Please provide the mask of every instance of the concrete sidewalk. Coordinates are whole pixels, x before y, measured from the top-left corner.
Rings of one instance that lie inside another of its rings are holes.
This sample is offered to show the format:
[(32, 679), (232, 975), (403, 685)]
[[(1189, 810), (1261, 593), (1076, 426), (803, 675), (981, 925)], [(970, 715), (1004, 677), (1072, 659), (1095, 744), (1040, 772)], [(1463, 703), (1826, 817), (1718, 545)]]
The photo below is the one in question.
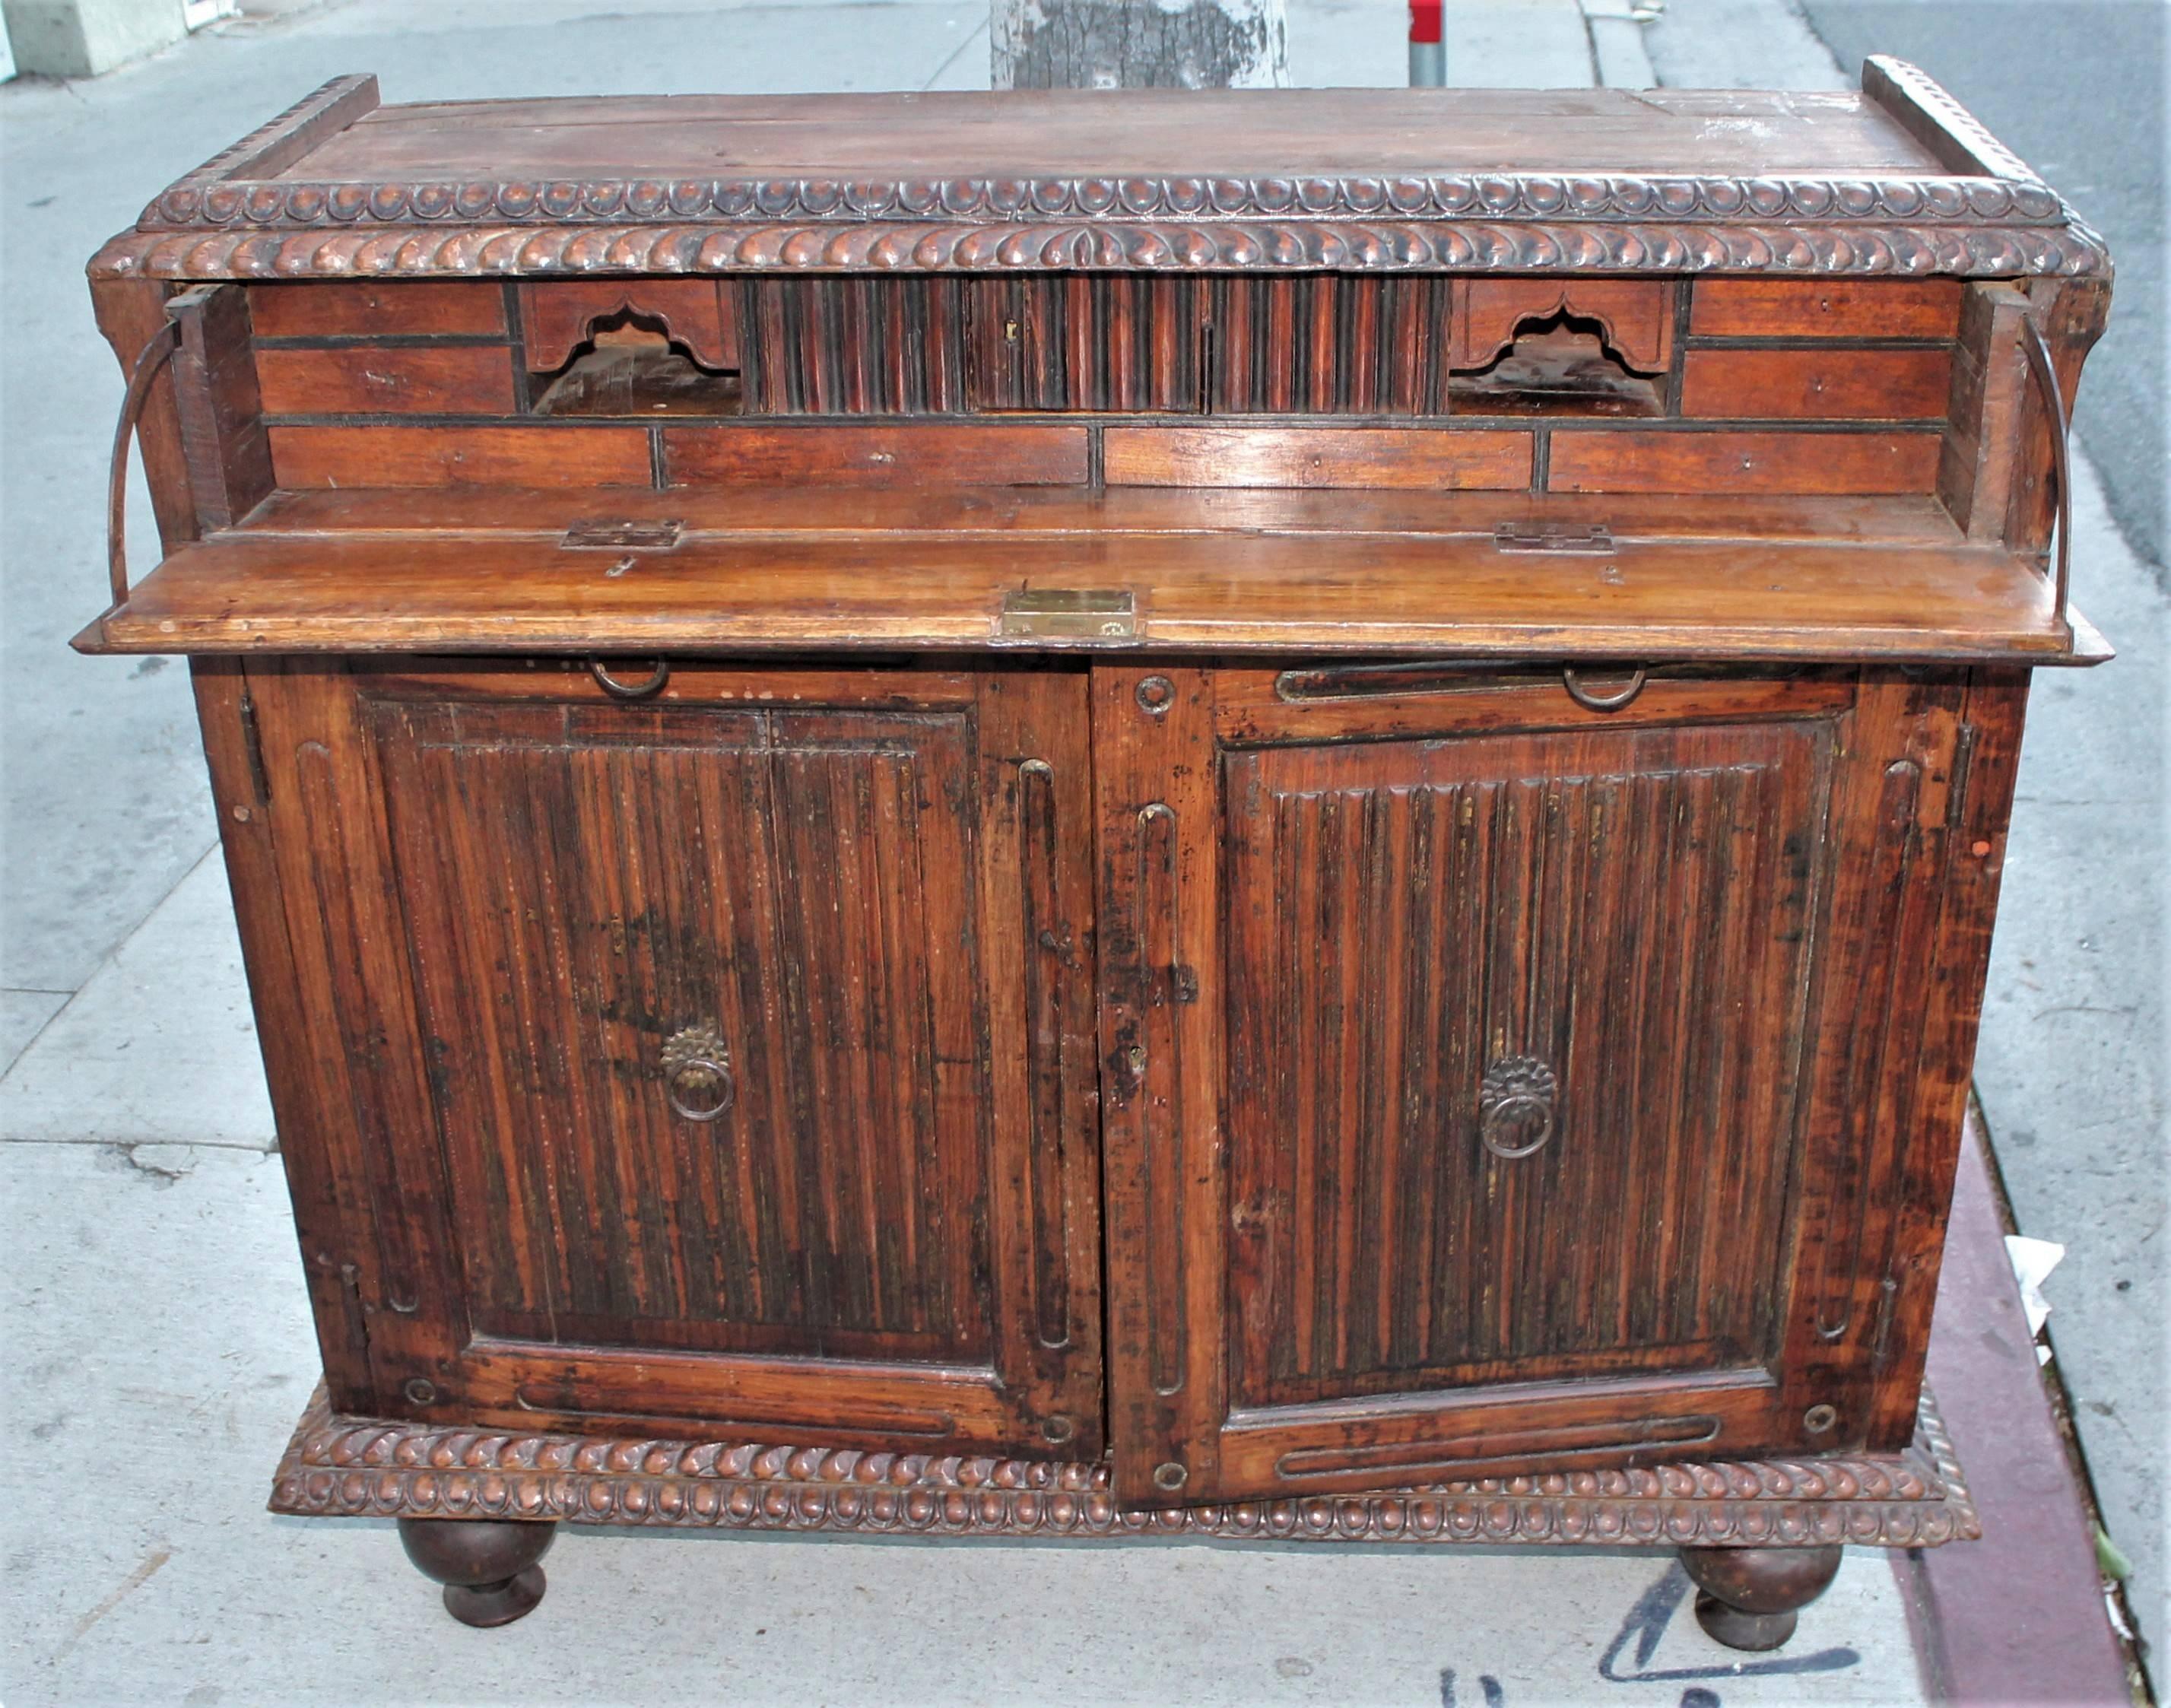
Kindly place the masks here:
[[(314, 1378), (315, 1357), (181, 664), (74, 658), (64, 640), (99, 603), (103, 456), (121, 382), (91, 326), (80, 263), (158, 187), (335, 72), (376, 70), (390, 100), (575, 92), (980, 87), (987, 79), (984, 0), (704, 7), (544, 0), (514, 8), (455, 0), (337, 0), (221, 29), (95, 84), (0, 88), (8, 158), (0, 302), (17, 333), (0, 350), (6, 485), (0, 527), (5, 918), (0, 948), (0, 1218), (10, 1381), (0, 1405), (8, 1597), (0, 1687), (6, 1703), (952, 1702), (1705, 1703), (1912, 1703), (1922, 1700), (1895, 1587), (1881, 1556), (1857, 1554), (1776, 1662), (1734, 1656), (1701, 1636), (1664, 1558), (1640, 1554), (1007, 1547), (573, 1532), (549, 1557), (550, 1598), (522, 1625), (480, 1634), (446, 1620), (388, 1526), (273, 1520), (261, 1512), (271, 1468)], [(2087, 1009), (2099, 984), (2123, 1003), (2150, 881), (2137, 865), (2120, 895), (2077, 877), (2118, 837), (2138, 864), (2152, 848), (2132, 742), (2161, 691), (2142, 673), (2092, 676), (2045, 697), (2023, 790), (2057, 807), (2015, 834), (2000, 966)], [(1458, 82), (1557, 86), (1652, 81), (1643, 30), (1619, 0), (1458, 0), (1450, 18), (1450, 72)], [(1404, 77), (1402, 0), (1289, 0), (1292, 69), (1307, 84), (1398, 84)], [(2131, 649), (2163, 657), (2163, 601), (2112, 531), (2088, 487), (2076, 555), (2083, 603)], [(1831, 81), (1772, 24), (1778, 0), (1737, 4), (1725, 29), (1738, 83)], [(1993, 1001), (2018, 1065), (1990, 1116), (2071, 1090), (2029, 1041), (2055, 1042)], [(2088, 1061), (2118, 1095), (2153, 1095), (2129, 1054)], [(2083, 930), (2106, 939), (2088, 961), (2070, 947)], [(2109, 718), (2128, 725), (2124, 747), (2100, 739)], [(2048, 1237), (2093, 1238), (2080, 1220)]]

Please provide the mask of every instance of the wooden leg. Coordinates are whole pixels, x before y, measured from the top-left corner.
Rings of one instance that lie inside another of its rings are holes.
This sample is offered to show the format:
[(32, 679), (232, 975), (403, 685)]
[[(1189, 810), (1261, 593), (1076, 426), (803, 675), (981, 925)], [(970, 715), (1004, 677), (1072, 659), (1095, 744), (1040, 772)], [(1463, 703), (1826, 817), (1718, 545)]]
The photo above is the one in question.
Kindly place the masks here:
[(444, 1585), (442, 1598), (449, 1614), (464, 1624), (486, 1628), (511, 1624), (533, 1609), (544, 1595), (547, 1581), (538, 1562), (554, 1540), (555, 1523), (485, 1520), (399, 1519), (399, 1532), (410, 1560), (425, 1576)]
[(1795, 1632), (1798, 1610), (1813, 1602), (1832, 1582), (1842, 1559), (1842, 1548), (1832, 1545), (1800, 1548), (1682, 1548), (1682, 1564), (1698, 1588), (1695, 1614), (1704, 1630), (1719, 1643), (1740, 1650), (1766, 1651), (1782, 1646)]

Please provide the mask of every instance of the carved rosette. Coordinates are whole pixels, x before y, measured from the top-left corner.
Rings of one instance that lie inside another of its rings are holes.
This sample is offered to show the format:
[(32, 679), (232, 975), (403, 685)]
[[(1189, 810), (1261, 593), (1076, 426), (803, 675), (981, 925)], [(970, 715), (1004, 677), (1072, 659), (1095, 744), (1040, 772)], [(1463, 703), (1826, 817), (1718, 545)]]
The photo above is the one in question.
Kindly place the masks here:
[(1914, 1444), (1902, 1454), (1696, 1464), (1450, 1482), (1390, 1493), (1241, 1502), (1150, 1513), (1118, 1511), (1106, 1463), (1049, 1463), (754, 1444), (506, 1432), (364, 1420), (331, 1414), (321, 1389), (303, 1417), (277, 1474), (270, 1509), (296, 1516), (550, 1519), (576, 1523), (1052, 1539), (1131, 1538), (1681, 1546), (1932, 1545), (1979, 1536), (1980, 1527), (1941, 1423), (1926, 1391)]

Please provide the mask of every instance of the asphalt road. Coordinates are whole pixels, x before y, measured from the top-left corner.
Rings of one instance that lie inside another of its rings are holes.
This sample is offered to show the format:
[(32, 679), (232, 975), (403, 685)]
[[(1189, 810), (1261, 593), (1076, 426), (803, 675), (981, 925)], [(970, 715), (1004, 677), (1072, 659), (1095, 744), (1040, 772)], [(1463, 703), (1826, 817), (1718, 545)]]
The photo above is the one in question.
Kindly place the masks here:
[(2116, 270), (2110, 327), (2088, 362), (2076, 408), (2076, 426), (2106, 485), (2113, 513), (2131, 543), (2161, 571), (2166, 563), (2166, 88), (2167, 8), (2157, 0), (2061, 0), (2061, 3), (2022, 3), (2022, 0), (1798, 0), (1812, 26), (1849, 73), (1871, 52), (1910, 59), (1939, 81), (2073, 204), (2109, 243)]

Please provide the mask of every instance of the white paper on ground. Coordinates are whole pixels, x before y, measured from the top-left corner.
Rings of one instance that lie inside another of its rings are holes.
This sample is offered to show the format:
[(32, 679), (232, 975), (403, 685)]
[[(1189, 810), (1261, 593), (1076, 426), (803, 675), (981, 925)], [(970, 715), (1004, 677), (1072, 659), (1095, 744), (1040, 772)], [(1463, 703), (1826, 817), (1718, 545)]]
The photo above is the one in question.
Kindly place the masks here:
[(2039, 1342), (2051, 1308), (2041, 1289), (2046, 1279), (2066, 1253), (2063, 1244), (2017, 1235), (2006, 1235), (2004, 1243), (2021, 1292), (2024, 1308), (2031, 1334), (2039, 1337), (2037, 1353), (2039, 1364), (2047, 1363), (2051, 1355), (2050, 1347)]

